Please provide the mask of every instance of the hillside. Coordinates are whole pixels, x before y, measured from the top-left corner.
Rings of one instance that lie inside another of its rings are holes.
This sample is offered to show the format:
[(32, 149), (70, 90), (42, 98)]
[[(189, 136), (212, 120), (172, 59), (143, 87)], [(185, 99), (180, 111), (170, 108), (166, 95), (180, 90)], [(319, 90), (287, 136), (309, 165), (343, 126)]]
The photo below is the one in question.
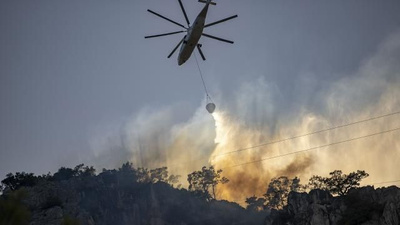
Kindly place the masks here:
[[(225, 201), (216, 200), (208, 193), (184, 189), (175, 187), (177, 178), (172, 175), (168, 177), (166, 168), (150, 170), (142, 168), (134, 169), (131, 164), (127, 163), (117, 170), (104, 170), (96, 175), (94, 168), (78, 165), (75, 169), (61, 168), (53, 175), (35, 176), (29, 173), (22, 173), (10, 174), (1, 182), (5, 187), (0, 199), (0, 224), (11, 225), (27, 224), (34, 225), (48, 224), (53, 225), (125, 225), (129, 224), (146, 225), (223, 224), (296, 225), (338, 225), (343, 224), (400, 225), (400, 188), (393, 187), (375, 189), (371, 186), (351, 189), (343, 195), (333, 196), (329, 191), (319, 190), (312, 190), (307, 193), (292, 192), (288, 191), (287, 199), (280, 199), (282, 204), (276, 204), (280, 210), (274, 209), (271, 199), (265, 203), (255, 197), (248, 198), (249, 205), (246, 209), (236, 203)], [(277, 186), (271, 193), (284, 193), (283, 186)], [(277, 195), (273, 195), (273, 199), (277, 199)], [(282, 180), (282, 177), (274, 180)]]
[[(23, 211), (24, 207), (30, 212), (25, 216), (30, 225), (49, 224), (75, 224), (102, 225), (149, 224), (256, 224), (262, 224), (267, 212), (250, 212), (242, 207), (235, 203), (224, 201), (210, 200), (199, 194), (183, 189), (178, 189), (165, 182), (138, 182), (137, 176), (130, 170), (122, 169), (118, 170), (106, 170), (98, 175), (82, 174), (76, 176), (60, 178), (59, 173), (54, 174), (54, 176), (38, 177), (36, 181), (18, 188), (18, 190), (6, 190), (2, 197), (4, 202), (14, 198), (15, 203), (21, 200), (20, 208), (14, 206), (9, 214), (14, 214), (14, 211)], [(11, 215), (5, 215), (5, 209), (0, 215), (0, 223), (6, 221), (4, 218)], [(16, 224), (17, 219), (13, 219), (10, 224)], [(17, 224), (27, 224), (22, 221)], [(15, 205), (14, 202), (8, 205)]]

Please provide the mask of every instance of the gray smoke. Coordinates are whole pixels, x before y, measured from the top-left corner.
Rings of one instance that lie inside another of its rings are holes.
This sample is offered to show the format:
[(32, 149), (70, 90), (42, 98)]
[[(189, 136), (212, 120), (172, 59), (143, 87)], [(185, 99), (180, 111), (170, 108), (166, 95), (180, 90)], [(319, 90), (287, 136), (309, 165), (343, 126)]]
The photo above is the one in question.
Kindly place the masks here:
[(226, 94), (222, 93), (214, 98), (217, 105), (217, 111), (211, 116), (205, 111), (205, 101), (201, 102), (199, 107), (188, 120), (183, 121), (175, 116), (179, 114), (179, 106), (170, 107), (154, 110), (144, 110), (105, 134), (99, 135), (92, 140), (95, 154), (95, 165), (110, 168), (120, 166), (122, 162), (129, 160), (136, 166), (153, 167), (168, 166), (172, 173), (182, 175), (182, 183), (185, 183), (187, 174), (206, 165), (213, 165), (224, 170), (224, 175), (230, 179), (229, 183), (218, 187), (218, 197), (231, 200), (241, 200), (252, 195), (262, 195), (270, 179), (277, 176), (298, 176), (305, 182), (312, 174), (325, 175), (336, 169), (340, 169), (347, 173), (359, 169), (366, 170), (371, 176), (365, 180), (365, 184), (389, 180), (400, 179), (400, 172), (396, 170), (400, 152), (399, 132), (392, 132), (346, 143), (318, 149), (308, 152), (236, 167), (235, 165), (345, 140), (400, 127), (398, 115), (367, 122), (315, 135), (308, 136), (277, 144), (254, 148), (232, 154), (220, 155), (224, 153), (298, 135), (377, 116), (400, 110), (400, 33), (396, 33), (386, 40), (379, 48), (375, 55), (364, 61), (358, 70), (331, 84), (318, 88), (316, 75), (304, 73), (304, 80), (300, 81), (298, 91), (289, 103), (279, 87), (261, 77), (257, 80), (244, 83), (232, 97), (225, 99)]

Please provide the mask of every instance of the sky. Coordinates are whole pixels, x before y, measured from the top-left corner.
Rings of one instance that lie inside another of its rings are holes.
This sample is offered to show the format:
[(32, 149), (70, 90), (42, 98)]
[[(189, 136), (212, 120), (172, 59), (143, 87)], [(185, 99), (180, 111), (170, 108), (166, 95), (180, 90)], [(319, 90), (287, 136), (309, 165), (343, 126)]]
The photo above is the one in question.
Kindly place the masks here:
[[(116, 168), (128, 160), (139, 166), (153, 167), (168, 165), (171, 172), (185, 174), (211, 164), (222, 168), (271, 156), (335, 142), (399, 127), (399, 116), (395, 115), (326, 134), (254, 150), (225, 158), (214, 156), (222, 153), (377, 116), (399, 111), (400, 69), (400, 4), (399, 0), (277, 1), (254, 0), (250, 1), (226, 0), (217, 1), (218, 5), (210, 7), (207, 21), (212, 22), (238, 13), (238, 18), (206, 29), (207, 33), (235, 41), (233, 45), (206, 38), (199, 39), (207, 60), (199, 63), (210, 94), (217, 107), (217, 112), (211, 115), (205, 110), (206, 99), (194, 56), (182, 66), (177, 66), (176, 53), (170, 60), (166, 57), (180, 40), (183, 34), (146, 40), (143, 36), (182, 30), (177, 26), (146, 12), (151, 9), (181, 23), (185, 21), (177, 1), (143, 0), (128, 1), (124, 0), (67, 0), (2, 0), (0, 7), (0, 178), (11, 172), (24, 171), (39, 174), (54, 172), (62, 166), (72, 167), (82, 163), (100, 168)], [(320, 151), (238, 168), (224, 173), (232, 180), (225, 188), (220, 188), (220, 196), (229, 200), (243, 199), (243, 194), (237, 194), (238, 187), (246, 194), (262, 194), (268, 181), (275, 176), (300, 176), (303, 180), (314, 174), (325, 175), (336, 168), (348, 172), (363, 168), (370, 173), (369, 183), (400, 179), (400, 174), (395, 169), (394, 159), (400, 157), (399, 132), (391, 133), (335, 147), (334, 151)], [(194, 0), (183, 0), (191, 22), (204, 5)]]

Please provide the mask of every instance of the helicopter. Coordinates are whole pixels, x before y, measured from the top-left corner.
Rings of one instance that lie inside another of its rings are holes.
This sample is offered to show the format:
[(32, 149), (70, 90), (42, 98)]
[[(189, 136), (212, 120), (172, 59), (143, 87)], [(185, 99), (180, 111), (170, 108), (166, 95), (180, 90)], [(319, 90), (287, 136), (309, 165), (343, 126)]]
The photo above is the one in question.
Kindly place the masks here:
[(235, 18), (239, 16), (237, 15), (231, 16), (208, 24), (204, 24), (206, 19), (209, 5), (216, 5), (216, 3), (211, 0), (198, 0), (202, 3), (205, 3), (205, 5), (201, 12), (197, 16), (192, 25), (191, 25), (181, 0), (178, 0), (179, 3), (187, 24), (187, 27), (160, 14), (149, 9), (147, 11), (178, 26), (184, 28), (185, 30), (178, 31), (149, 36), (145, 36), (146, 39), (172, 35), (186, 32), (186, 34), (168, 56), (169, 59), (181, 45), (180, 51), (178, 57), (178, 65), (180, 66), (188, 60), (192, 54), (195, 48), (197, 48), (200, 54), (201, 58), (205, 61), (206, 59), (201, 49), (202, 45), (203, 44), (199, 44), (199, 41), (202, 36), (224, 42), (232, 44), (235, 42), (228, 40), (204, 33), (203, 29)]

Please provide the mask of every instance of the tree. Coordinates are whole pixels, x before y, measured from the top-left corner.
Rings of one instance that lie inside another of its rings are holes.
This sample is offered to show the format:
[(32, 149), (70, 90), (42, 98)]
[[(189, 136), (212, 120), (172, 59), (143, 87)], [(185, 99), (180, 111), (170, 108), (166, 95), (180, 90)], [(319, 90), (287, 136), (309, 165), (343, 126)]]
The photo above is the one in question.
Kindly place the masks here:
[(296, 177), (292, 179), (290, 179), (284, 176), (282, 176), (277, 178), (273, 178), (269, 184), (266, 192), (264, 196), (266, 200), (266, 206), (270, 208), (281, 209), (287, 204), (287, 200), (288, 196), (291, 191), (297, 192), (301, 192), (305, 190), (305, 186), (300, 184), (300, 179)]
[(125, 163), (117, 170), (123, 173), (131, 173), (135, 172), (135, 168), (134, 170), (133, 165), (131, 162), (127, 162)]
[(357, 170), (357, 172), (352, 172), (349, 174), (343, 174), (341, 170), (336, 170), (330, 173), (330, 177), (312, 176), (309, 181), (309, 187), (313, 189), (320, 189), (328, 191), (332, 194), (341, 196), (346, 195), (348, 191), (352, 188), (356, 188), (360, 186), (360, 181), (365, 178), (369, 176), (369, 174), (362, 170)]
[(130, 162), (126, 162), (117, 170), (119, 171), (113, 171), (103, 172), (104, 174), (105, 179), (111, 184), (116, 180), (117, 185), (128, 189), (137, 184), (138, 180), (137, 172), (138, 171), (133, 168), (133, 164)]
[(144, 168), (138, 168), (136, 171), (138, 182), (143, 183), (152, 183), (163, 182), (167, 182), (168, 176), (168, 172), (167, 167), (161, 167), (163, 168), (159, 168), (148, 170), (150, 169)]
[[(178, 175), (173, 175), (173, 174), (169, 176), (167, 180), (167, 183), (171, 185), (173, 187), (175, 186), (173, 185), (179, 182), (179, 178), (182, 176)], [(181, 184), (178, 184), (177, 186), (178, 190), (181, 186)]]
[(84, 166), (84, 164), (79, 164), (74, 168), (75, 176), (86, 177), (91, 176), (95, 176), (95, 173), (96, 171), (93, 166)]
[(162, 182), (167, 183), (168, 179), (168, 171), (167, 167), (161, 167), (163, 168), (158, 168), (150, 170), (150, 177), (151, 183), (153, 183)]
[(68, 180), (75, 176), (76, 176), (76, 172), (72, 169), (71, 168), (61, 167), (55, 174), (54, 172), (53, 179), (56, 181)]
[(95, 176), (95, 173), (96, 171), (93, 166), (89, 167), (88, 166), (84, 166), (84, 164), (78, 164), (74, 169), (63, 167), (62, 167), (53, 175), (53, 179), (56, 181), (68, 180), (74, 177), (78, 177)]
[[(191, 191), (197, 193), (201, 193), (209, 200), (211, 199), (211, 195), (215, 200), (216, 198), (215, 188), (219, 183), (224, 184), (230, 181), (225, 177), (221, 177), (222, 170), (217, 170), (216, 172), (213, 166), (211, 166), (208, 168), (204, 166), (201, 171), (195, 171), (188, 175), (189, 189)], [(212, 196), (210, 193), (210, 188), (211, 190)]]
[(286, 205), (287, 198), (290, 191), (290, 182), (288, 178), (283, 176), (277, 178), (273, 178), (269, 184), (266, 192), (264, 195), (266, 198), (266, 202), (267, 202), (266, 206), (271, 208), (282, 209), (284, 205)]
[(258, 212), (263, 210), (265, 206), (264, 205), (264, 204), (266, 200), (265, 198), (258, 198), (255, 196), (251, 196), (253, 197), (248, 198), (247, 197), (245, 202), (248, 204), (246, 208), (247, 209), (249, 210)]
[(4, 185), (4, 188), (8, 188), (11, 190), (16, 190), (23, 186), (33, 186), (37, 184), (39, 179), (33, 173), (17, 172), (15, 175), (11, 173), (7, 174), (5, 179), (0, 182)]
[(160, 167), (162, 168), (157, 168), (149, 170), (150, 169), (144, 168), (138, 168), (135, 172), (137, 177), (137, 181), (141, 183), (155, 183), (162, 182), (170, 184), (172, 187), (175, 183), (179, 182), (179, 175), (170, 175), (169, 177), (168, 168), (166, 167)]
[(296, 177), (291, 180), (290, 191), (299, 192), (305, 192), (307, 188), (307, 185), (304, 185), (300, 184), (300, 178)]

